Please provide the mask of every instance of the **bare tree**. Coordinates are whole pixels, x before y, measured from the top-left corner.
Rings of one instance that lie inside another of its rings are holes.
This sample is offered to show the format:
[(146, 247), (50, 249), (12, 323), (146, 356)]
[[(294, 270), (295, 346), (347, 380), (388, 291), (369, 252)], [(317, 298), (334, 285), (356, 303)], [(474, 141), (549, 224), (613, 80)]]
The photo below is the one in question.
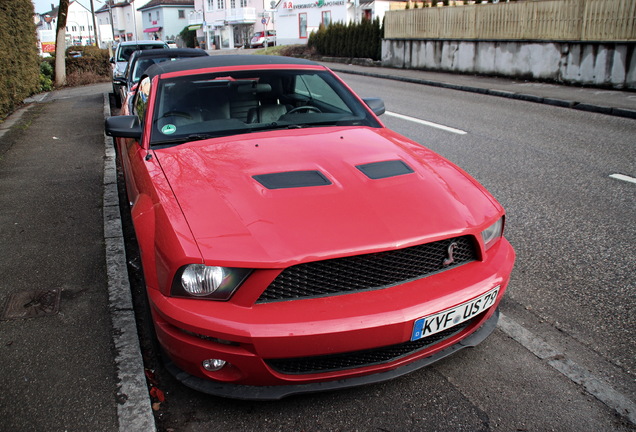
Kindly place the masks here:
[(55, 83), (56, 87), (60, 87), (64, 85), (66, 81), (66, 67), (65, 62), (66, 40), (66, 26), (69, 2), (69, 0), (59, 0), (56, 38), (55, 65)]

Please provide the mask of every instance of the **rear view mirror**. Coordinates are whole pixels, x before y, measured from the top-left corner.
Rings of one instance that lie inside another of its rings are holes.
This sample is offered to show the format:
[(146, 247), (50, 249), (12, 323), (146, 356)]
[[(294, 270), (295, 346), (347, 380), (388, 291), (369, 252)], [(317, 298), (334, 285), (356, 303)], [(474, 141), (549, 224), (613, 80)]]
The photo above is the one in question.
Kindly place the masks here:
[(363, 100), (372, 111), (375, 115), (379, 116), (385, 113), (385, 106), (383, 100), (380, 98), (374, 98), (370, 97), (368, 98), (363, 98)]
[(114, 137), (141, 139), (142, 133), (142, 129), (137, 116), (114, 116), (110, 117), (105, 120), (105, 131), (106, 135)]

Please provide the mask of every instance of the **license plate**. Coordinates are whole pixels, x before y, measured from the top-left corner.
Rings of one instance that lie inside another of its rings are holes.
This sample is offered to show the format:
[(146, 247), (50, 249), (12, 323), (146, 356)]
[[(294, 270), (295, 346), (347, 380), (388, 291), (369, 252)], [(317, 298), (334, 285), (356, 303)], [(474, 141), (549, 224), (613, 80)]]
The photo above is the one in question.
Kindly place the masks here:
[(418, 319), (415, 321), (412, 334), (411, 341), (414, 341), (426, 337), (442, 331), (468, 320), (491, 307), (496, 301), (500, 286), (498, 286), (477, 298), (458, 306), (433, 315)]

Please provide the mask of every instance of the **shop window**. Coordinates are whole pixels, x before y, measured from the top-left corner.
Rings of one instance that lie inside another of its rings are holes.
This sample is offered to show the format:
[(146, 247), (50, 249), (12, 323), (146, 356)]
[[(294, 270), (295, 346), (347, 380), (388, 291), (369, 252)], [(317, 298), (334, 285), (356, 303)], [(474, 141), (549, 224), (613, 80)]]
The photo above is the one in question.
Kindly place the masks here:
[(328, 27), (331, 23), (331, 11), (323, 11), (322, 14), (322, 23), (324, 27)]
[(299, 14), (299, 37), (302, 38), (306, 38), (308, 37), (307, 32), (307, 13), (303, 13)]

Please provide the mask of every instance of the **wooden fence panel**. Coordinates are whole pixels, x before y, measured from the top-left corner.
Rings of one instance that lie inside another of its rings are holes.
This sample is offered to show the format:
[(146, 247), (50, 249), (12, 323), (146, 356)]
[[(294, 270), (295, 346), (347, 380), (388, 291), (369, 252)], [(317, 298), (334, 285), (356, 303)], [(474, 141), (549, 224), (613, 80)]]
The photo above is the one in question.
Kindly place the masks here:
[(462, 6), (415, 9), (387, 12), (385, 22), (385, 39), (450, 39), (523, 40), (586, 41), (636, 41), (636, 0), (550, 0)]

